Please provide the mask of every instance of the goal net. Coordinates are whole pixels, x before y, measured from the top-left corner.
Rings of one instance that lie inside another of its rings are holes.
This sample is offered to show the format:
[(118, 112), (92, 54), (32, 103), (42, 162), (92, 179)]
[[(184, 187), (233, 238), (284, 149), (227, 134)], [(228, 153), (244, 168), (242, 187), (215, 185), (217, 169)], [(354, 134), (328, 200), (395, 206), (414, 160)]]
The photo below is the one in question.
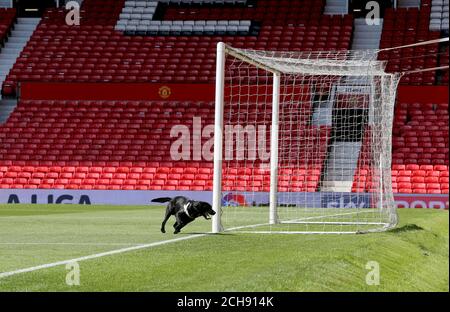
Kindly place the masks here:
[(391, 183), (391, 144), (393, 112), (397, 87), (401, 74), (385, 72), (386, 62), (377, 60), (377, 54), (373, 51), (294, 52), (270, 52), (237, 49), (219, 42), (217, 57), (213, 205), (217, 213), (213, 221), (213, 232), (234, 231), (265, 233), (348, 233), (385, 230), (396, 226), (397, 218)]

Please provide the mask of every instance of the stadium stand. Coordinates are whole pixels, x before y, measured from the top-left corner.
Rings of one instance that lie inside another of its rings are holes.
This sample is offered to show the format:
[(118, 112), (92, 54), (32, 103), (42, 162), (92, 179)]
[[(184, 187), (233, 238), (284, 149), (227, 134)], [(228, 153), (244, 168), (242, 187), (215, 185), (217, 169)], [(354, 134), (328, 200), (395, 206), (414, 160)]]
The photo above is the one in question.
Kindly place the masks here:
[(394, 131), (393, 144), (393, 163), (399, 163), (399, 159), (408, 164), (431, 165), (444, 165), (448, 164), (448, 103), (442, 103), (436, 104), (430, 103), (399, 103), (396, 110)]
[[(448, 124), (449, 120), (448, 103), (441, 103), (437, 104), (431, 103), (397, 103), (395, 114), (393, 134), (392, 179), (394, 192), (405, 193), (429, 193), (433, 194), (448, 193), (449, 155), (449, 135)], [(369, 181), (370, 169), (359, 165), (354, 177), (353, 191), (369, 191), (371, 186), (364, 182)], [(362, 156), (366, 153), (363, 147), (368, 145), (363, 143)]]
[[(175, 189), (167, 177), (169, 173), (178, 174), (177, 165), (183, 170), (187, 163), (182, 162), (172, 163), (169, 152), (170, 148), (170, 128), (173, 123), (192, 123), (192, 117), (198, 113), (206, 120), (212, 116), (212, 103), (118, 102), (90, 101), (33, 101), (21, 102), (6, 124), (2, 126), (1, 136), (2, 148), (0, 152), (3, 164), (8, 164), (6, 173), (2, 167), (1, 187), (28, 188), (80, 188), (113, 189), (140, 189), (145, 188), (162, 189)], [(201, 162), (193, 162), (190, 167), (199, 169)], [(178, 182), (177, 176), (171, 176), (170, 180)], [(205, 176), (194, 176), (194, 178), (207, 180)], [(200, 182), (189, 183), (196, 189), (195, 185)], [(204, 174), (207, 168), (199, 174)]]
[(449, 161), (448, 154), (449, 150), (448, 139), (448, 103), (433, 104), (429, 103), (424, 104), (414, 103), (406, 104), (401, 102), (397, 107), (395, 119), (396, 125), (393, 140), (393, 178), (397, 176), (397, 189), (399, 192), (422, 193), (448, 193), (448, 165)]
[[(214, 123), (213, 102), (198, 102), (74, 101), (25, 101), (20, 103), (6, 124), (1, 126), (0, 137), (1, 144), (0, 159), (3, 165), (0, 169), (0, 187), (5, 188), (133, 189), (211, 190), (212, 163), (200, 161), (172, 161), (169, 153), (171, 144), (170, 129), (175, 124), (191, 125), (193, 116), (201, 117), (207, 125)], [(448, 192), (448, 130), (443, 126), (448, 124), (448, 104), (409, 104), (401, 103), (397, 109), (394, 143), (393, 166), (394, 191), (405, 192), (435, 193)], [(296, 173), (297, 178), (293, 185), (284, 180), (292, 176), (292, 169), (283, 168), (280, 173), (280, 188), (285, 190), (316, 191), (326, 153), (330, 128), (314, 129), (305, 127), (305, 131), (321, 131), (322, 144), (300, 148), (309, 155), (304, 159), (315, 160), (315, 169)], [(244, 166), (237, 166), (224, 171), (224, 189), (247, 188), (245, 173), (251, 169)], [(263, 190), (261, 181), (270, 178), (269, 172), (262, 170), (256, 175), (251, 177), (255, 182), (253, 190)], [(362, 184), (356, 181), (365, 181), (369, 170), (360, 169), (355, 179), (354, 190), (359, 189)], [(422, 184), (407, 182), (417, 176), (424, 176)], [(230, 185), (238, 180), (235, 175), (241, 176), (242, 185)], [(363, 185), (365, 190), (369, 190), (370, 186)], [(289, 154), (297, 152), (289, 148)], [(400, 180), (394, 180), (400, 174)]]
[[(200, 161), (181, 161), (173, 162), (170, 153), (170, 146), (173, 140), (170, 135), (170, 129), (177, 124), (191, 125), (193, 116), (200, 117), (207, 124), (212, 124), (214, 119), (214, 105), (210, 102), (143, 102), (129, 101), (125, 102), (85, 101), (22, 101), (18, 106), (6, 124), (1, 126), (0, 139), (1, 144), (0, 159), (3, 164), (10, 164), (0, 168), (1, 188), (19, 188), (120, 189), (174, 189), (178, 185), (183, 190), (210, 190), (212, 186), (211, 169), (213, 163)], [(294, 187), (298, 190), (316, 191), (326, 150), (330, 127), (310, 127), (304, 126), (303, 131), (318, 131), (322, 144), (298, 147), (301, 152), (308, 155), (303, 158), (316, 163), (315, 169), (298, 172), (296, 183), (290, 185), (284, 180), (280, 181), (282, 188)], [(244, 183), (240, 185), (230, 185), (231, 181), (237, 182), (236, 175), (242, 176), (249, 169), (242, 165), (224, 171), (225, 188), (238, 188), (249, 187)], [(261, 172), (254, 178), (257, 182), (270, 179), (269, 171)], [(290, 153), (296, 157), (296, 150), (286, 148), (284, 158), (288, 159)], [(285, 177), (292, 169), (285, 168), (281, 171)], [(259, 190), (259, 184), (255, 183), (254, 188)]]
[[(214, 81), (215, 43), (222, 40), (236, 47), (245, 48), (287, 50), (302, 50), (349, 49), (353, 21), (351, 15), (339, 16), (321, 16), (320, 11), (323, 6), (322, 2), (306, 0), (298, 0), (297, 7), (311, 7), (309, 14), (299, 10), (288, 12), (288, 1), (261, 1), (261, 8), (249, 9), (248, 18), (262, 18), (263, 22), (258, 36), (124, 36), (122, 32), (115, 31), (112, 25), (118, 18), (120, 6), (116, 4), (108, 15), (88, 15), (85, 23), (76, 30), (64, 24), (63, 10), (50, 10), (44, 18), (4, 82), (2, 91), (5, 96), (15, 95), (18, 81), (61, 81), (94, 82), (98, 81), (127, 82), (209, 82)], [(89, 12), (88, 8), (102, 5), (102, 0), (85, 1), (83, 9)], [(235, 10), (246, 10), (242, 8), (232, 8), (229, 13), (223, 13), (223, 19), (236, 13)], [(273, 14), (276, 5), (280, 6), (280, 13)], [(211, 13), (210, 17), (216, 19), (220, 10), (216, 9), (217, 15)], [(290, 25), (285, 22), (296, 20), (296, 25)], [(203, 19), (203, 14), (195, 18)], [(93, 24), (97, 19), (102, 22)], [(312, 6), (305, 6), (305, 1)], [(110, 20), (103, 16), (111, 16)], [(234, 15), (234, 20), (239, 16)]]
[[(335, 16), (323, 15), (324, 1), (303, 0), (293, 1), (260, 0), (255, 7), (200, 6), (192, 7), (168, 5), (158, 25), (147, 24), (146, 11), (139, 1), (128, 1), (84, 0), (82, 9), (83, 25), (73, 28), (64, 24), (64, 11), (56, 8), (47, 12), (3, 84), (2, 92), (6, 96), (16, 96), (17, 83), (21, 81), (84, 82), (173, 82), (204, 83), (214, 81), (215, 43), (223, 40), (235, 47), (287, 51), (349, 49), (352, 37), (353, 19), (351, 15)], [(135, 101), (20, 101), (6, 123), (0, 125), (0, 188), (161, 190), (212, 190), (212, 162), (196, 161), (172, 161), (169, 154), (171, 141), (170, 129), (173, 124), (191, 125), (193, 116), (199, 116), (207, 124), (213, 124), (214, 106), (211, 102)], [(394, 191), (402, 193), (448, 193), (448, 103), (397, 103), (394, 128), (392, 176)], [(386, 9), (380, 48), (439, 38), (440, 32), (432, 30), (436, 1), (424, 1), (421, 8)], [(280, 171), (280, 190), (314, 191), (318, 189), (328, 144), (326, 139), (329, 127), (305, 127), (303, 131), (318, 131), (322, 143), (304, 151), (317, 161), (315, 168), (309, 171), (284, 168)], [(221, 36), (214, 31), (205, 33), (178, 34), (179, 26), (200, 24), (202, 20), (208, 20), (216, 26), (224, 19), (229, 19), (227, 26), (248, 26), (249, 33), (256, 24), (257, 34), (244, 35), (233, 28), (220, 28)], [(245, 181), (250, 169), (240, 165), (224, 170), (224, 190), (249, 188)], [(429, 50), (422, 48), (407, 49), (400, 55), (389, 52), (381, 57), (392, 60), (391, 70), (408, 70), (412, 65), (409, 57), (420, 52), (438, 52), (439, 45)], [(420, 73), (403, 78), (402, 84), (421, 85), (448, 84), (448, 70), (444, 76), (436, 78), (436, 72)], [(353, 191), (370, 191), (371, 187), (365, 183), (370, 170), (360, 167), (354, 176)], [(448, 49), (439, 57), (425, 57), (414, 61), (422, 68), (448, 63)], [(269, 175), (268, 171), (262, 169), (252, 177), (253, 190), (263, 190)], [(163, 32), (143, 28), (133, 35), (123, 33), (129, 24), (149, 26), (171, 26)], [(242, 177), (243, 185), (233, 185), (237, 174)], [(284, 178), (297, 175), (295, 183), (289, 184)], [(442, 2), (443, 19), (446, 1)]]
[[(383, 30), (380, 42), (380, 49), (405, 45), (428, 40), (438, 39), (441, 36), (439, 31), (429, 31), (430, 11), (428, 7), (408, 8), (386, 9), (383, 24)], [(407, 71), (413, 69), (436, 67), (438, 61), (436, 55), (439, 48), (438, 44), (396, 50), (386, 51), (380, 55), (380, 59), (389, 60), (387, 70), (392, 71)], [(401, 84), (418, 85), (434, 85), (436, 82), (436, 71), (429, 71), (404, 76), (401, 81)], [(419, 54), (421, 57), (414, 56)]]

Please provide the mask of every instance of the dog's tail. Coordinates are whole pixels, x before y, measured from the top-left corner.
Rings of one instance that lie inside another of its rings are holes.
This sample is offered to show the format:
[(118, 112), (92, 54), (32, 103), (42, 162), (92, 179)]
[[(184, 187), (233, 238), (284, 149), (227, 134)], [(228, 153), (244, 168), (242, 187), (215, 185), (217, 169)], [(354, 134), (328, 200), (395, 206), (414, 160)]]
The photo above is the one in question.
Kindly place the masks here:
[(156, 198), (151, 200), (151, 202), (153, 202), (164, 203), (169, 201), (173, 199), (169, 197), (164, 197), (162, 198)]

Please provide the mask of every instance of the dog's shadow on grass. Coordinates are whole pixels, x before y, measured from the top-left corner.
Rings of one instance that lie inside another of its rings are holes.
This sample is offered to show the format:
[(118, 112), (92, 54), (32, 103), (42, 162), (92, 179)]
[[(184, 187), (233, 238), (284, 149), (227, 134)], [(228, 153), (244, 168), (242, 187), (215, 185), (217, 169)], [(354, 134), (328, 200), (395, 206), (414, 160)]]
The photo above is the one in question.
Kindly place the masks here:
[(406, 224), (406, 225), (392, 229), (386, 232), (393, 233), (399, 233), (415, 231), (420, 231), (424, 230), (423, 228), (415, 224)]

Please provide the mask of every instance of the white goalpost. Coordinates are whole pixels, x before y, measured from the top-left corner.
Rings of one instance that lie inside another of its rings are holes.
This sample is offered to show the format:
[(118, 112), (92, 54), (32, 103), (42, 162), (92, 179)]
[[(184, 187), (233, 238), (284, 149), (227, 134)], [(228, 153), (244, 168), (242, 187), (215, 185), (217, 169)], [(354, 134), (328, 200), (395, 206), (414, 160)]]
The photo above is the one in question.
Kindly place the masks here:
[(391, 183), (391, 146), (393, 115), (397, 86), (403, 74), (386, 72), (387, 61), (378, 60), (378, 53), (382, 50), (294, 52), (253, 51), (234, 48), (223, 43), (217, 43), (213, 194), (213, 209), (217, 212), (213, 219), (212, 232), (233, 231), (256, 233), (357, 233), (382, 231), (395, 227), (398, 221)]

